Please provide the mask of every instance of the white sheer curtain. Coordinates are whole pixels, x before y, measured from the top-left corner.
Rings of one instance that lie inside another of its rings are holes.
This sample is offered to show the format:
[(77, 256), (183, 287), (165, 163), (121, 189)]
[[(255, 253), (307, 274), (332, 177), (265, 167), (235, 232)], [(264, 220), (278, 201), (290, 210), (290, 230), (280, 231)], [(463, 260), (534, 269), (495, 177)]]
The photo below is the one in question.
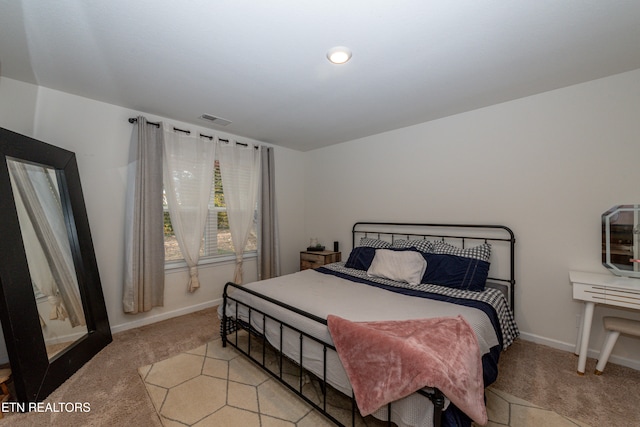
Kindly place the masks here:
[(207, 217), (215, 164), (215, 151), (218, 139), (214, 137), (214, 141), (201, 137), (196, 137), (176, 132), (166, 131), (164, 138), (164, 184), (171, 221), (181, 252), (189, 268), (190, 275), (188, 285), (188, 291), (193, 292), (200, 287), (197, 265), (200, 257), (200, 249)]
[(243, 146), (231, 141), (219, 145), (219, 161), (225, 200), (231, 236), (236, 256), (236, 267), (234, 277), (234, 283), (242, 284), (242, 272), (243, 252), (248, 240), (255, 217), (260, 168), (260, 160), (259, 151), (252, 146)]

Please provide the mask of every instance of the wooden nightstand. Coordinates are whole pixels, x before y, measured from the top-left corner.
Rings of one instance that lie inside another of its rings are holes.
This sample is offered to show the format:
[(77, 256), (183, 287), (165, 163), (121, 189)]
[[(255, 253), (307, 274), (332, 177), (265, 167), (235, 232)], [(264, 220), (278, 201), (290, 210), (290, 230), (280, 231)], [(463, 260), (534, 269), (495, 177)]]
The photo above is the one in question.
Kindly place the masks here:
[(327, 251), (300, 251), (300, 270), (315, 268), (331, 263), (341, 261), (341, 252)]

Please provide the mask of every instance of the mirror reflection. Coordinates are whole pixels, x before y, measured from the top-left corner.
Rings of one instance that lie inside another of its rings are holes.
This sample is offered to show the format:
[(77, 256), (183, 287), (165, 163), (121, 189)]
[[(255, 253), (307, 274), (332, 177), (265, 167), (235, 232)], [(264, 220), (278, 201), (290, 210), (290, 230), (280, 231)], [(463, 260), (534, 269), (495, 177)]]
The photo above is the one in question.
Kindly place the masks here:
[(634, 277), (640, 277), (640, 205), (620, 205), (613, 207), (602, 215), (603, 225), (603, 264), (612, 271), (615, 275)]
[(44, 340), (49, 360), (53, 359), (70, 345), (87, 334), (86, 321), (61, 203), (60, 195), (55, 169), (10, 158), (7, 158), (8, 167), (23, 241)]

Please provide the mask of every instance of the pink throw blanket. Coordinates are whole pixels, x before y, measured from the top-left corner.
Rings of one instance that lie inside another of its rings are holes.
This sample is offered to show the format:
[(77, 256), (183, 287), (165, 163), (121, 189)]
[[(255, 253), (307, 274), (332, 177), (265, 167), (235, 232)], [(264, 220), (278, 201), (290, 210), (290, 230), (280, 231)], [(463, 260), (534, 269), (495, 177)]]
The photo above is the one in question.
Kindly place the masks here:
[(454, 404), (478, 424), (483, 425), (487, 424), (481, 357), (477, 339), (473, 330), (461, 316), (399, 321), (354, 322), (332, 315), (328, 315), (328, 327), (340, 359), (350, 380), (358, 407), (363, 416), (369, 415), (387, 403), (403, 398), (424, 387), (437, 387)]

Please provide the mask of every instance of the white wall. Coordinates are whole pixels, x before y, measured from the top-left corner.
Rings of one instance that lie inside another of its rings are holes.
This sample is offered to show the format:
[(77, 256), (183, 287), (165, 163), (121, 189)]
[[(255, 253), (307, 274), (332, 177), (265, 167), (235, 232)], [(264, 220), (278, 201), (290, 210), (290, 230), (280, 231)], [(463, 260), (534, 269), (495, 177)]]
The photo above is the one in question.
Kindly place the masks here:
[[(234, 264), (229, 262), (200, 268), (201, 289), (191, 295), (187, 290), (188, 273), (186, 269), (171, 270), (166, 273), (165, 294), (165, 306), (144, 314), (128, 315), (122, 312), (122, 298), (125, 196), (126, 186), (126, 171), (129, 160), (129, 148), (133, 127), (126, 119), (142, 114), (153, 120), (164, 120), (159, 117), (41, 87), (26, 84), (5, 78), (0, 78), (0, 112), (14, 111), (16, 105), (22, 105), (20, 114), (0, 114), (0, 126), (70, 150), (76, 153), (89, 220), (111, 327), (115, 332), (219, 304), (224, 284), (233, 278)], [(280, 216), (282, 269), (284, 274), (296, 271), (298, 267), (299, 236), (303, 234), (303, 202), (304, 196), (303, 153), (275, 146), (276, 182), (277, 202)], [(260, 143), (253, 140), (169, 120), (181, 128), (232, 138), (249, 143)], [(256, 264), (255, 259), (244, 262), (245, 281), (256, 280)]]
[(0, 77), (0, 125), (13, 131), (28, 135), (32, 134), (33, 130), (36, 104), (38, 91), (38, 87), (33, 85), (10, 79)]
[[(582, 306), (573, 300), (567, 271), (574, 269), (607, 273), (601, 265), (601, 214), (615, 204), (640, 203), (640, 70), (626, 73), (485, 108), (309, 152), (306, 157), (305, 236), (317, 236), (323, 242), (341, 241), (345, 257), (351, 244), (350, 230), (354, 221), (373, 220), (385, 221), (501, 223), (512, 228), (516, 234), (517, 262), (516, 318), (524, 338), (572, 351), (576, 337), (576, 318)], [(640, 369), (640, 345), (636, 339), (621, 337), (611, 360)], [(602, 341), (601, 315), (612, 311), (597, 307), (590, 348), (598, 350)], [(640, 312), (615, 312), (640, 320)]]

